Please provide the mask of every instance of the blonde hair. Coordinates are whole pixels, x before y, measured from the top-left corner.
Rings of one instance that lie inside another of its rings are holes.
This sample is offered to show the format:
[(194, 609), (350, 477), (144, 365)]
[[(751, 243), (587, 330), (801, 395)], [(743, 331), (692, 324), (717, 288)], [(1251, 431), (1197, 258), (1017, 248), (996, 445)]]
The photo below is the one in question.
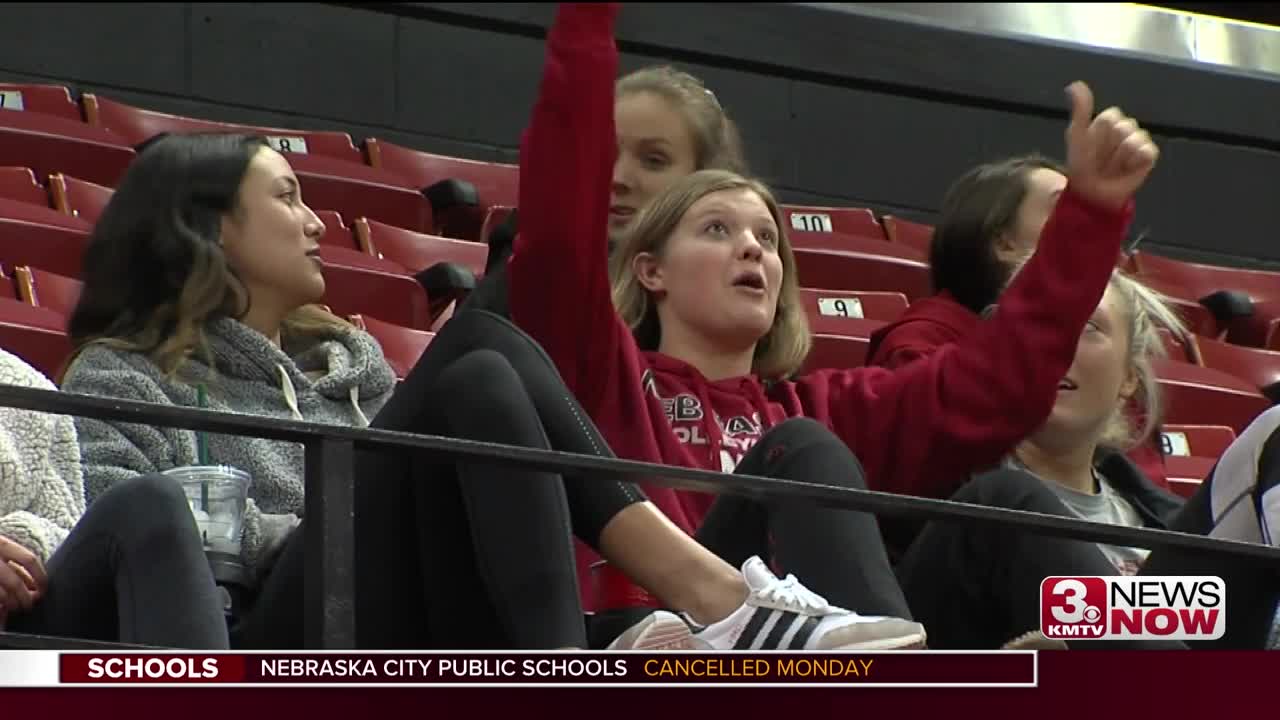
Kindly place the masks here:
[(801, 367), (812, 343), (807, 320), (800, 298), (795, 259), (778, 204), (769, 189), (758, 181), (724, 170), (702, 170), (676, 181), (644, 209), (628, 231), (611, 258), (610, 269), (614, 305), (622, 318), (632, 330), (639, 346), (646, 350), (656, 349), (662, 337), (656, 304), (647, 289), (641, 284), (632, 267), (634, 258), (641, 253), (663, 254), (667, 242), (690, 207), (707, 194), (730, 190), (749, 190), (757, 194), (766, 205), (778, 229), (778, 254), (782, 264), (783, 272), (773, 324), (757, 343), (754, 351), (752, 371), (766, 380), (780, 379), (792, 375)]
[[(1106, 423), (1098, 441), (1099, 446), (1123, 452), (1145, 443), (1162, 423), (1165, 409), (1164, 399), (1153, 364), (1155, 360), (1168, 357), (1162, 331), (1170, 333), (1177, 340), (1189, 338), (1187, 326), (1173, 308), (1167, 297), (1117, 268), (1112, 272), (1108, 286), (1127, 332), (1127, 367), (1137, 381), (1138, 386), (1130, 402), (1116, 408)], [(1030, 250), (1016, 261), (1009, 281), (1010, 285), (1034, 253)], [(1140, 422), (1134, 423), (1132, 408), (1136, 408)], [(988, 307), (986, 315), (995, 308)]]
[(1128, 408), (1118, 406), (1104, 427), (1099, 446), (1124, 451), (1145, 443), (1162, 422), (1165, 409), (1164, 398), (1159, 386), (1153, 362), (1168, 356), (1162, 329), (1180, 339), (1188, 337), (1187, 327), (1174, 310), (1165, 296), (1117, 269), (1112, 275), (1109, 285), (1128, 332), (1128, 366), (1137, 381), (1137, 388), (1131, 402), (1138, 409), (1140, 422), (1136, 424)]
[(695, 139), (695, 169), (723, 169), (745, 174), (747, 170), (740, 137), (736, 126), (728, 116), (715, 95), (698, 78), (669, 66), (652, 66), (627, 74), (616, 83), (615, 94), (617, 98), (644, 92), (652, 93), (670, 102), (685, 118)]

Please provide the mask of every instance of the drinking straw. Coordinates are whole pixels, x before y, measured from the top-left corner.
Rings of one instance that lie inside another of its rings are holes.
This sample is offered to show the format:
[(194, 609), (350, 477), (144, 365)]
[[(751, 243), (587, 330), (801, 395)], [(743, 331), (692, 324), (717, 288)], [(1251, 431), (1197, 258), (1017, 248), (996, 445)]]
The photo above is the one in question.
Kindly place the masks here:
[[(197, 431), (197, 445), (198, 461), (201, 466), (209, 466), (210, 462), (207, 434), (203, 431)], [(208, 512), (209, 494), (208, 479), (201, 479), (201, 508), (202, 512)], [(197, 389), (198, 399), (198, 406), (202, 409), (208, 409), (207, 391), (204, 384), (200, 384)]]

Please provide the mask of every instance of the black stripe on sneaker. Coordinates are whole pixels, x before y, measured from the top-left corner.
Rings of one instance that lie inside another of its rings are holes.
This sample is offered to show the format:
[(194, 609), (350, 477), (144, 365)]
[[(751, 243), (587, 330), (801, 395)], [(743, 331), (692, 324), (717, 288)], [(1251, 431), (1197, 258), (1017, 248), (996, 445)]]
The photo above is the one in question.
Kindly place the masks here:
[(810, 616), (804, 618), (804, 622), (793, 637), (789, 649), (798, 650), (804, 649), (805, 644), (821, 622), (817, 617)]
[(742, 632), (735, 645), (734, 649), (739, 650), (743, 650), (750, 649), (754, 640), (759, 634), (768, 620), (776, 611), (772, 609), (763, 607), (757, 609)]
[(766, 638), (763, 645), (760, 649), (775, 649), (779, 648), (783, 637), (789, 629), (795, 626), (798, 621), (802, 620), (802, 617), (797, 613), (786, 611), (780, 611), (780, 616)]

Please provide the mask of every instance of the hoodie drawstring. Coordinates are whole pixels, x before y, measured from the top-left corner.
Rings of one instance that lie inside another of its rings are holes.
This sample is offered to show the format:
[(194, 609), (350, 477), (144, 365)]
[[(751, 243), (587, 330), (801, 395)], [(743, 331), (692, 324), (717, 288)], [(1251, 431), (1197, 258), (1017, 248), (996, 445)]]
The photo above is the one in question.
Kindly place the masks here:
[[(301, 421), (306, 420), (299, 409), (296, 390), (286, 370), (283, 365), (277, 364), (276, 368), (281, 378), (281, 389), (286, 403), (295, 419)], [(359, 386), (351, 386), (349, 393), (349, 398), (355, 415), (362, 427), (368, 427), (371, 423), (359, 405)]]
[(367, 428), (370, 424), (370, 421), (364, 413), (359, 403), (359, 386), (352, 386), (349, 395), (354, 411), (362, 426)]
[(290, 409), (294, 419), (301, 421), (305, 419), (300, 411), (297, 400), (297, 396), (295, 388), (288, 374), (283, 365), (277, 364), (277, 369), (281, 379), (281, 387), (286, 404)]

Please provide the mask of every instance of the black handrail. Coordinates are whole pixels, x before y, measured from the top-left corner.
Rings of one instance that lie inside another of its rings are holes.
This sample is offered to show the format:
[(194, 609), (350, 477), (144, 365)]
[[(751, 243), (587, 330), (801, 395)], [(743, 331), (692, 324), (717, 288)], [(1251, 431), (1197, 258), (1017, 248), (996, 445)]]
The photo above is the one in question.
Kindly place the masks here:
[(1280, 564), (1280, 548), (1164, 530), (1125, 527), (1067, 517), (930, 498), (764, 477), (711, 471), (437, 436), (281, 419), (28, 388), (0, 385), (0, 405), (53, 413), (298, 442), (323, 440), (352, 442), (357, 449), (423, 450), (552, 472), (578, 471), (585, 476), (649, 483), (687, 490), (710, 491), (759, 498), (771, 495), (785, 495), (845, 509), (940, 519), (961, 519), (1041, 530), (1047, 535), (1149, 548), (1170, 547), (1219, 552)]
[(306, 540), (308, 548), (305, 621), (309, 645), (331, 648), (354, 648), (354, 571), (353, 514), (354, 454), (356, 450), (425, 451), (500, 464), (609, 480), (644, 482), (668, 487), (760, 498), (783, 495), (821, 505), (875, 513), (1004, 525), (1050, 536), (1146, 548), (1168, 547), (1232, 555), (1280, 568), (1280, 548), (1164, 530), (1120, 526), (1074, 518), (907, 495), (747, 475), (733, 474), (428, 435), (307, 422), (14, 386), (0, 385), (0, 405), (49, 413), (302, 443), (306, 448)]

